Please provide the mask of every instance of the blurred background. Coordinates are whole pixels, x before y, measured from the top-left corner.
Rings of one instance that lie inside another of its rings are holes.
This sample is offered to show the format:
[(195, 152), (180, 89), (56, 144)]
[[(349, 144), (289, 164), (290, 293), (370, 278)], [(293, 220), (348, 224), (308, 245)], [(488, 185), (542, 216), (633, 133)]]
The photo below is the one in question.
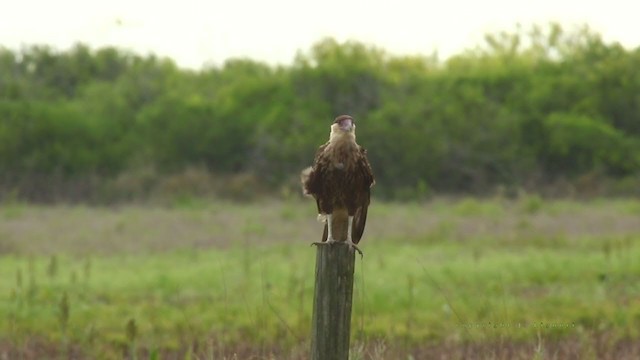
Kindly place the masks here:
[(328, 139), (329, 126), (336, 115), (350, 114), (356, 119), (358, 142), (366, 148), (377, 179), (369, 223), (363, 241), (364, 261), (357, 265), (352, 358), (375, 359), (491, 356), (495, 358), (637, 358), (640, 354), (640, 266), (630, 259), (640, 258), (640, 27), (628, 2), (587, 3), (575, 1), (502, 1), (436, 3), (335, 1), (209, 2), (190, 0), (178, 2), (118, 1), (99, 3), (66, 0), (55, 2), (25, 1), (12, 4), (0, 13), (0, 273), (0, 355), (10, 358), (306, 358), (313, 286), (313, 254), (305, 245), (320, 238), (322, 228), (315, 221), (315, 204), (300, 195), (299, 171), (312, 163), (316, 148)]

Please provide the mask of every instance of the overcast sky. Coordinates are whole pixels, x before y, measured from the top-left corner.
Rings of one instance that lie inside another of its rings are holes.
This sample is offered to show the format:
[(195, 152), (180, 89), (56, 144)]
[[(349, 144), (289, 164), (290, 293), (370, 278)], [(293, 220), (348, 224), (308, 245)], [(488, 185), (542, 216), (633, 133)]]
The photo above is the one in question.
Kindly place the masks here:
[(517, 23), (525, 25), (555, 21), (568, 26), (585, 23), (602, 34), (607, 41), (618, 41), (628, 47), (640, 46), (640, 2), (629, 0), (539, 0), (535, 1), (467, 0), (416, 1), (408, 0), (367, 1), (349, 0), (230, 0), (165, 0), (0, 0), (0, 45), (14, 49), (31, 44), (49, 44), (59, 49), (66, 49), (78, 41), (94, 46), (114, 45), (145, 54), (149, 52), (173, 58), (180, 66), (198, 68), (207, 63), (220, 64), (230, 57), (247, 57), (272, 63), (290, 64), (297, 50), (308, 50), (313, 43), (326, 36), (342, 40), (353, 39), (377, 45), (395, 54), (430, 54), (436, 49), (442, 58), (481, 43), (483, 33), (504, 30), (514, 30)]

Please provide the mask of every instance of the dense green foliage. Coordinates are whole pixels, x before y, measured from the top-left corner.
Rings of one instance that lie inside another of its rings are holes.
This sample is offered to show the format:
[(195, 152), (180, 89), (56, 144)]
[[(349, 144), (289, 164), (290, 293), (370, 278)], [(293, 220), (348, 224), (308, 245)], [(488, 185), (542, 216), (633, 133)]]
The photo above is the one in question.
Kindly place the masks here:
[(592, 178), (637, 183), (640, 165), (640, 49), (629, 50), (616, 43), (608, 43), (586, 28), (566, 31), (557, 25), (486, 36), (486, 44), (443, 61), (434, 56), (393, 56), (380, 49), (356, 42), (339, 43), (327, 38), (296, 57), (290, 66), (273, 67), (254, 60), (238, 59), (196, 71), (180, 69), (171, 60), (137, 55), (116, 48), (90, 49), (82, 44), (64, 52), (36, 45), (17, 51), (0, 48), (0, 183), (3, 192), (14, 191), (24, 195), (28, 188), (91, 179), (111, 179), (146, 168), (161, 176), (198, 168), (225, 180), (241, 174), (263, 179), (270, 188), (295, 178), (299, 170), (311, 162), (316, 148), (327, 139), (329, 123), (337, 114), (350, 113), (357, 119), (359, 142), (367, 148), (378, 178), (378, 195), (401, 197), (432, 192), (484, 192), (498, 187), (536, 189), (557, 182), (577, 183)]

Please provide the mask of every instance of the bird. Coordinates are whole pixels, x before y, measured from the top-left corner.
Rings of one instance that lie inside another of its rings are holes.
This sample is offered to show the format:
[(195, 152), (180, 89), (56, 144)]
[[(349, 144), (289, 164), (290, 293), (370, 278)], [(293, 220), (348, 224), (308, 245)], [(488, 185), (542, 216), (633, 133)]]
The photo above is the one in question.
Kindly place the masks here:
[(367, 150), (356, 143), (356, 123), (351, 115), (341, 115), (335, 118), (330, 128), (329, 141), (319, 147), (316, 153), (312, 167), (305, 168), (301, 173), (301, 180), (304, 195), (313, 197), (316, 201), (318, 213), (318, 220), (325, 224), (321, 242), (315, 242), (311, 245), (325, 245), (343, 242), (362, 256), (362, 252), (357, 245), (361, 240), (365, 227), (370, 199), (371, 189), (375, 183), (372, 168), (367, 158)]

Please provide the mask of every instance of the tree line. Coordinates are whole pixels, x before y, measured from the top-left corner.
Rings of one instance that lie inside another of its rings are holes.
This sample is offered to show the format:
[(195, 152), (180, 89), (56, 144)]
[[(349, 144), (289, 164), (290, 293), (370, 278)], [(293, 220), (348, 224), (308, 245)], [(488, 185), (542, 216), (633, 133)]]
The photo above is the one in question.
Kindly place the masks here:
[[(377, 47), (354, 41), (339, 42), (330, 38), (322, 39), (285, 66), (273, 66), (251, 59), (232, 59), (219, 66), (207, 66), (197, 70), (181, 69), (172, 60), (151, 55), (144, 56), (113, 47), (94, 49), (81, 44), (62, 52), (46, 46), (28, 46), (16, 51), (0, 47), (0, 193), (37, 200), (68, 186), (81, 200), (107, 185), (137, 177), (138, 190), (145, 191), (144, 182), (197, 170), (219, 185), (271, 192), (294, 182), (300, 169), (311, 164), (316, 148), (328, 138), (328, 127), (335, 116), (347, 113), (355, 117), (359, 141), (367, 150), (377, 176), (377, 195), (400, 199), (439, 193), (486, 193), (501, 189), (539, 190), (554, 184), (614, 184), (624, 192), (638, 194), (640, 172), (640, 48), (628, 49), (615, 42), (606, 42), (586, 26), (567, 30), (556, 24), (485, 35), (485, 43), (442, 61), (436, 54), (411, 56), (392, 55)], [(140, 176), (142, 168), (153, 175)]]

